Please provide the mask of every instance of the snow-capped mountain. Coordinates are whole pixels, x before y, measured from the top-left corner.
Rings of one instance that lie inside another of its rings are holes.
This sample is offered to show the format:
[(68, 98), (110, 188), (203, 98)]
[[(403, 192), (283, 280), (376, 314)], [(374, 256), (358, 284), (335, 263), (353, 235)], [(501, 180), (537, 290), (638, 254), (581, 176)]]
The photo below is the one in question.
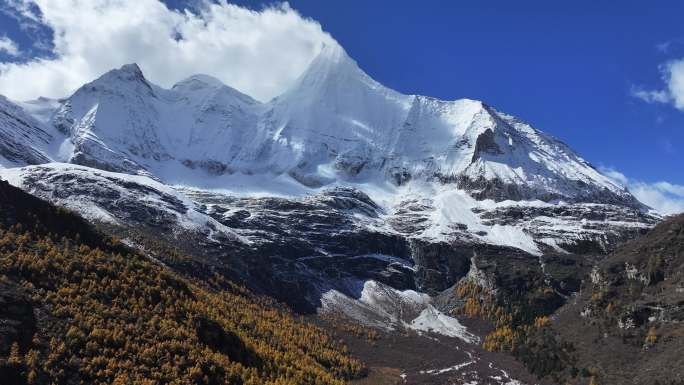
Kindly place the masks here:
[(584, 201), (611, 200), (637, 204), (626, 191), (599, 173), (564, 144), (512, 117), (498, 112), (482, 102), (471, 100), (442, 101), (422, 96), (404, 95), (383, 86), (366, 75), (340, 46), (327, 46), (291, 89), (271, 102), (260, 130), (265, 130), (259, 155), (271, 159), (287, 171), (306, 176), (305, 181), (325, 181), (324, 177), (374, 179), (379, 175), (400, 184), (411, 178), (428, 179), (454, 183), (479, 198), (491, 198), (498, 201), (527, 199)]
[(3, 177), (35, 195), (81, 212), (86, 217), (115, 227), (158, 232), (179, 245), (191, 238), (198, 246), (189, 250), (245, 279), (271, 293), (300, 292), (297, 302), (316, 306), (329, 290), (352, 295), (359, 282), (371, 279), (399, 289), (436, 293), (452, 286), (474, 265), (473, 254), (488, 262), (507, 256), (521, 260), (537, 274), (545, 275), (543, 256), (573, 253), (605, 253), (621, 241), (652, 227), (659, 219), (622, 187), (605, 177), (562, 142), (477, 100), (444, 101), (424, 96), (402, 94), (373, 81), (339, 45), (327, 45), (286, 92), (264, 104), (206, 75), (195, 75), (166, 90), (149, 82), (135, 63), (116, 69), (85, 85), (65, 99), (16, 103), (0, 98), (0, 152)]
[(467, 191), (476, 199), (527, 200), (620, 203), (638, 208), (638, 202), (623, 188), (601, 174), (564, 144), (509, 115), (499, 112), (482, 102), (467, 99), (444, 101), (422, 96), (400, 94), (379, 84), (362, 71), (339, 45), (327, 45), (290, 89), (268, 103), (260, 103), (208, 76), (193, 76), (166, 90), (149, 83), (137, 65), (131, 64), (110, 72), (77, 90), (73, 95), (59, 103), (51, 118), (50, 125), (69, 137), (60, 154), (28, 157), (26, 163), (41, 163), (48, 158), (120, 172), (151, 175), (164, 180), (163, 171), (176, 164), (213, 173), (288, 174), (307, 187), (319, 187), (339, 182), (390, 181), (398, 186), (414, 179), (450, 184)]
[[(180, 161), (188, 167), (194, 167), (196, 163), (209, 167), (220, 158), (222, 166), (235, 157), (241, 144), (245, 139), (245, 134), (255, 126), (260, 106), (256, 101), (224, 85), (209, 76), (197, 75), (181, 81), (168, 91), (148, 83), (137, 65), (131, 64), (110, 72), (77, 90), (72, 96), (62, 102), (53, 115), (52, 125), (70, 137), (72, 151), (64, 161), (127, 173), (148, 175), (165, 161)], [(214, 171), (226, 172), (220, 168)]]
[(448, 101), (396, 92), (371, 79), (338, 45), (327, 45), (287, 91), (267, 103), (260, 102), (206, 75), (194, 75), (166, 90), (149, 82), (135, 63), (112, 70), (61, 100), (40, 99), (19, 104), (0, 96), (0, 177), (36, 196), (75, 211), (172, 270), (215, 284), (217, 274), (284, 302), (299, 311), (338, 316), (422, 344), (431, 352), (439, 345), (448, 352), (440, 361), (406, 370), (412, 377), (474, 383), (485, 377), (498, 384), (519, 384), (503, 368), (517, 367), (487, 354), (478, 346), (484, 336), (454, 314), (464, 304), (454, 288), (461, 284), (478, 286), (504, 303), (529, 304), (549, 315), (580, 289), (586, 270), (622, 242), (644, 232), (662, 220), (621, 186), (604, 176), (562, 142), (482, 102), (468, 99)]

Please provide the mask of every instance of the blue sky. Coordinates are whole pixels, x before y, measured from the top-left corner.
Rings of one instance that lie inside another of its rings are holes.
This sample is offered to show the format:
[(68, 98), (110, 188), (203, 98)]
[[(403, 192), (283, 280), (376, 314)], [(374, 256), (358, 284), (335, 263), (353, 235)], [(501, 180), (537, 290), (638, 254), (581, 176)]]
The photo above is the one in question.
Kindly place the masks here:
[[(380, 82), (403, 93), (423, 94), (444, 99), (469, 98), (480, 99), (501, 110), (517, 116), (538, 128), (560, 138), (596, 166), (613, 170), (616, 178), (635, 188), (654, 188), (684, 206), (684, 109), (674, 92), (668, 96), (668, 63), (684, 59), (684, 1), (582, 1), (564, 2), (523, 0), (519, 1), (348, 1), (292, 0), (289, 6), (305, 18), (312, 19), (342, 45), (367, 73)], [(32, 23), (20, 14), (18, 4), (32, 3), (24, 0), (4, 0), (5, 12), (0, 15), (0, 37), (11, 39), (20, 53), (0, 52), (0, 61), (20, 63), (61, 54), (51, 47), (52, 31), (49, 23)], [(201, 1), (166, 1), (171, 9), (197, 8)], [(258, 11), (273, 2), (237, 1), (233, 3)], [(230, 84), (240, 89), (250, 89), (250, 85)], [(656, 182), (668, 182), (671, 187)], [(270, 91), (261, 89), (265, 96)]]

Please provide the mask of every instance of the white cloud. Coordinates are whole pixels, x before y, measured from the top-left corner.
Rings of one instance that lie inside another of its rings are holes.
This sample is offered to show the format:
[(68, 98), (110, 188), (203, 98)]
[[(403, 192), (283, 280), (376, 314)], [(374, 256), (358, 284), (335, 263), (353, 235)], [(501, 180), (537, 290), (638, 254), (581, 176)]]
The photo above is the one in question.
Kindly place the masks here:
[(665, 88), (658, 90), (648, 90), (638, 87), (632, 87), (631, 95), (649, 103), (671, 103), (676, 109), (684, 110), (684, 58), (670, 61), (661, 66), (662, 75)]
[(18, 47), (15, 42), (6, 36), (0, 36), (0, 52), (4, 52), (6, 54), (10, 56), (17, 56), (19, 55), (19, 51)]
[(0, 93), (17, 100), (33, 99), (39, 96), (58, 97), (66, 96), (80, 86), (109, 70), (131, 62), (138, 63), (149, 80), (164, 87), (170, 87), (176, 82), (192, 74), (203, 73), (217, 77), (227, 84), (260, 100), (267, 100), (281, 93), (301, 73), (320, 50), (321, 44), (335, 41), (315, 21), (304, 18), (286, 3), (255, 11), (229, 4), (224, 0), (213, 2), (202, 0), (197, 10), (171, 10), (158, 0), (12, 0), (8, 3), (16, 12), (16, 17), (30, 19), (53, 31), (52, 54), (50, 58), (35, 58), (25, 63), (0, 63)]
[(623, 186), (627, 187), (629, 181), (627, 177), (625, 175), (618, 171), (612, 168), (604, 167), (600, 167), (600, 172), (614, 181)]
[(600, 171), (605, 175), (627, 188), (638, 200), (665, 215), (675, 214), (684, 212), (684, 185), (678, 185), (667, 182), (646, 183), (642, 181), (631, 179), (613, 168), (602, 168)]
[(634, 86), (631, 90), (631, 95), (648, 103), (666, 103), (670, 101), (670, 95), (668, 92), (661, 90), (646, 90), (642, 88)]
[(669, 77), (668, 88), (673, 100), (675, 107), (681, 110), (684, 110), (684, 59), (673, 61), (668, 64)]

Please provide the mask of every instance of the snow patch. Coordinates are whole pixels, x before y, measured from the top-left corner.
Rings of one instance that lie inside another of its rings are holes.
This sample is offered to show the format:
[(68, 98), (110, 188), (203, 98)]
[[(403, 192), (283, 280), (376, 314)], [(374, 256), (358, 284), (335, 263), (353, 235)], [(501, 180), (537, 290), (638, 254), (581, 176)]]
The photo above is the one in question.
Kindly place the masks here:
[(365, 325), (391, 331), (400, 328), (409, 329), (422, 333), (431, 333), (449, 337), (458, 338), (468, 343), (478, 343), (478, 338), (470, 332), (454, 318), (442, 313), (433, 306), (429, 295), (411, 290), (398, 290), (373, 280), (363, 282), (363, 287), (358, 298), (347, 295), (335, 289), (331, 289), (322, 294), (320, 312), (339, 312)]
[(466, 327), (460, 324), (457, 319), (446, 315), (435, 308), (429, 303), (426, 308), (421, 311), (420, 315), (411, 321), (410, 327), (415, 330), (434, 333), (462, 339), (463, 340), (469, 343), (476, 343), (480, 340), (475, 336), (467, 331)]
[(464, 363), (455, 365), (447, 368), (441, 369), (437, 369), (423, 370), (419, 372), (422, 374), (431, 374), (438, 375), (446, 373), (453, 371), (457, 371), (463, 368), (475, 363), (475, 361), (469, 361)]

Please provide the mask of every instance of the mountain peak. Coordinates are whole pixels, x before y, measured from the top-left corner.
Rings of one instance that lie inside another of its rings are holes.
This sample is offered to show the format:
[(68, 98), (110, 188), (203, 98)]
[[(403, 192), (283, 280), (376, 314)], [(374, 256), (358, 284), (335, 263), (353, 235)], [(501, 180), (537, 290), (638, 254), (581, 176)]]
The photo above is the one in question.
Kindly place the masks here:
[(195, 74), (184, 79), (180, 81), (173, 85), (172, 89), (187, 88), (197, 89), (210, 87), (211, 88), (217, 88), (226, 87), (226, 85), (219, 79), (209, 75), (203, 74)]
[(198, 102), (205, 103), (208, 97), (214, 99), (213, 104), (226, 106), (236, 102), (247, 105), (261, 104), (249, 96), (231, 87), (226, 85), (219, 79), (209, 75), (201, 74), (195, 74), (174, 84), (171, 90), (184, 97), (192, 99)]
[(336, 43), (323, 43), (321, 50), (317, 56), (314, 60), (319, 59), (337, 63), (346, 62), (350, 62), (356, 65), (356, 63), (346, 52), (342, 46)]
[(138, 65), (137, 63), (131, 63), (123, 65), (119, 69), (119, 71), (129, 73), (142, 75), (142, 71)]
[(320, 52), (312, 61), (308, 67), (300, 76), (291, 89), (287, 93), (304, 90), (344, 87), (348, 82), (361, 80), (364, 84), (370, 82), (375, 83), (367, 74), (360, 69), (356, 61), (352, 59), (340, 45), (336, 43), (328, 43), (323, 45)]
[(100, 77), (87, 85), (92, 87), (117, 88), (122, 84), (141, 84), (145, 86), (145, 88), (152, 89), (139, 66), (135, 63), (132, 63), (121, 66), (120, 68), (111, 70), (104, 74)]
[[(328, 103), (328, 107), (339, 112), (346, 111), (350, 114), (363, 110), (381, 109), (385, 111), (398, 109), (402, 110), (407, 109), (412, 97), (401, 94), (384, 86), (367, 75), (337, 42), (323, 44), (320, 52), (312, 61), (308, 67), (285, 93), (276, 99), (282, 103), (288, 104), (292, 102), (299, 105), (304, 110), (310, 109), (320, 102)], [(363, 121), (366, 119), (357, 119)]]

